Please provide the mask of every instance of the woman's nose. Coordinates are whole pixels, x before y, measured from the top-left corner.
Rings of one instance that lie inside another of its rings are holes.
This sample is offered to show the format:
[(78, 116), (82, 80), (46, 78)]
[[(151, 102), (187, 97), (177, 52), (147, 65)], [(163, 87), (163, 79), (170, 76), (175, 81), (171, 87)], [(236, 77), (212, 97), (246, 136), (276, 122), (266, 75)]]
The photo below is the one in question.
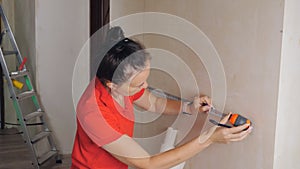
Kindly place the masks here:
[(146, 82), (145, 82), (142, 87), (143, 88), (147, 88), (148, 87), (148, 83)]

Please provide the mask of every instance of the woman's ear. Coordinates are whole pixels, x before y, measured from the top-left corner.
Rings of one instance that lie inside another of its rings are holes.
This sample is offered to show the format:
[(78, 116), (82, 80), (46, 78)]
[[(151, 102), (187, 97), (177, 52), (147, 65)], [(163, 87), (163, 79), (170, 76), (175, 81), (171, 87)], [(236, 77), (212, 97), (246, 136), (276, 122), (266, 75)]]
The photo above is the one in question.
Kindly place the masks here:
[(106, 85), (107, 87), (111, 89), (111, 90), (116, 88), (117, 85), (112, 82), (107, 82)]

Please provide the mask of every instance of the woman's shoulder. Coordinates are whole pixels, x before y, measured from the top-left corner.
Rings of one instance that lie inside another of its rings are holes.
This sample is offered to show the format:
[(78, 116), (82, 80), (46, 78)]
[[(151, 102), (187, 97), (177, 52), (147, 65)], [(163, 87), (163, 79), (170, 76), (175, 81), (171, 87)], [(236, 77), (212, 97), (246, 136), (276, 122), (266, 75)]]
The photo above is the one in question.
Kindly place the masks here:
[(76, 107), (76, 112), (86, 112), (95, 111), (99, 109), (103, 110), (101, 111), (105, 111), (107, 110), (105, 101), (108, 99), (102, 99), (100, 98), (107, 97), (108, 93), (107, 92), (99, 80), (95, 79), (93, 79), (89, 84), (86, 89), (83, 93)]

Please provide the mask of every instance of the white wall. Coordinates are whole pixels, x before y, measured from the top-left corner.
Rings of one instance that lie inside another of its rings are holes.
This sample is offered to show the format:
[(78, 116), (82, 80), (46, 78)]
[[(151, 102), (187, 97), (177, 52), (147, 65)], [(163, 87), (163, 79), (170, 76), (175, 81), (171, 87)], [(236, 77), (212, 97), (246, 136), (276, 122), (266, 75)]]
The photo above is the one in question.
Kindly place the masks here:
[(274, 165), (274, 169), (281, 169), (285, 168), (292, 169), (299, 169), (300, 167), (299, 158), (300, 160), (300, 146), (299, 123), (300, 115), (299, 110), (300, 108), (299, 103), (300, 89), (299, 91), (300, 81), (300, 69), (299, 65), (300, 61), (300, 24), (299, 20), (300, 16), (300, 1), (296, 0), (285, 0), (284, 24), (283, 31), (282, 52), (279, 88), (278, 111), (277, 115), (276, 136), (275, 144)]
[(50, 0), (35, 0), (36, 18), (36, 71), (37, 88), (41, 98), (42, 104), (47, 112), (48, 120), (54, 133), (57, 142), (62, 153), (67, 154), (71, 153), (74, 139), (76, 126), (75, 115), (72, 99), (72, 75), (75, 62), (80, 51), (89, 36), (89, 2), (80, 0)]
[(35, 2), (31, 0), (15, 0), (14, 10), (15, 16), (15, 37), (21, 53), (23, 57), (27, 57), (28, 61), (26, 66), (30, 71), (32, 73), (33, 81), (35, 81), (36, 63), (36, 46), (35, 39), (36, 41), (35, 32)]

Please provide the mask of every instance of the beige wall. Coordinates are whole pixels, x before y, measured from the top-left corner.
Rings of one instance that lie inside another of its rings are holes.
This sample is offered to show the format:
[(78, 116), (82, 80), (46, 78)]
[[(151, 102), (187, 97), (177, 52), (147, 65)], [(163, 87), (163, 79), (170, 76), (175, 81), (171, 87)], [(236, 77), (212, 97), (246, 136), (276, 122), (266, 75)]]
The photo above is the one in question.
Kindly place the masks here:
[(125, 0), (119, 1), (113, 0), (111, 1), (110, 2), (111, 7), (110, 16), (111, 20), (113, 20), (118, 18), (121, 16), (123, 16), (136, 13), (139, 12), (143, 12), (145, 7), (145, 3), (144, 0)]
[[(273, 163), (278, 96), (282, 33), (281, 32), (283, 25), (283, 13), (284, 3), (282, 0), (244, 1), (231, 1), (193, 0), (182, 1), (176, 0), (167, 0), (161, 1), (145, 0), (136, 4), (131, 1), (123, 1), (125, 4), (117, 4), (116, 1), (112, 2), (111, 10), (113, 18), (138, 11), (155, 12), (164, 12), (176, 15), (185, 18), (194, 24), (204, 32), (210, 39), (215, 46), (220, 55), (225, 71), (227, 83), (227, 97), (225, 109), (227, 111), (239, 112), (253, 121), (254, 127), (254, 132), (245, 141), (228, 145), (213, 145), (186, 163), (186, 169), (210, 168), (223, 168), (227, 169), (240, 168), (246, 169), (258, 168), (262, 168), (266, 169), (273, 168)], [(141, 38), (147, 47), (155, 48), (166, 49), (178, 55), (190, 65), (194, 74), (198, 75), (197, 83), (203, 93), (210, 94), (210, 86), (207, 74), (201, 63), (195, 63), (194, 54), (177, 41), (160, 36), (149, 35), (145, 35)], [(172, 85), (171, 80), (167, 78), (162, 78), (163, 74), (153, 73), (149, 79), (150, 85), (164, 89), (174, 94), (178, 94), (177, 85)], [(137, 129), (136, 135), (141, 135), (141, 133), (159, 133), (166, 129), (167, 125), (173, 123), (164, 119), (165, 120), (153, 122), (156, 125), (147, 128), (147, 125), (139, 126), (144, 129)], [(181, 81), (187, 81), (187, 77), (182, 77)], [(199, 129), (195, 128), (191, 131), (194, 132)], [(150, 146), (161, 146), (157, 144)], [(185, 84), (189, 87), (189, 82)], [(140, 25), (131, 25), (135, 26), (140, 27)]]
[[(165, 1), (161, 4), (157, 2), (150, 1), (146, 1), (146, 6), (149, 11), (167, 11), (185, 18), (197, 25), (212, 41), (219, 53), (224, 66), (227, 80), (227, 92), (226, 111), (240, 112), (252, 120), (254, 124), (254, 131), (250, 137), (244, 142), (231, 144), (226, 146), (222, 145), (218, 145), (212, 146), (189, 161), (187, 165), (187, 168), (217, 168), (231, 169), (234, 168), (272, 168), (273, 163), (274, 139), (276, 116), (279, 65), (280, 57), (281, 34), (282, 24), (283, 7), (280, 1), (237, 1), (230, 3), (226, 1), (211, 1), (207, 0), (197, 1), (193, 1), (183, 2)], [(200, 71), (195, 68), (194, 71)]]

